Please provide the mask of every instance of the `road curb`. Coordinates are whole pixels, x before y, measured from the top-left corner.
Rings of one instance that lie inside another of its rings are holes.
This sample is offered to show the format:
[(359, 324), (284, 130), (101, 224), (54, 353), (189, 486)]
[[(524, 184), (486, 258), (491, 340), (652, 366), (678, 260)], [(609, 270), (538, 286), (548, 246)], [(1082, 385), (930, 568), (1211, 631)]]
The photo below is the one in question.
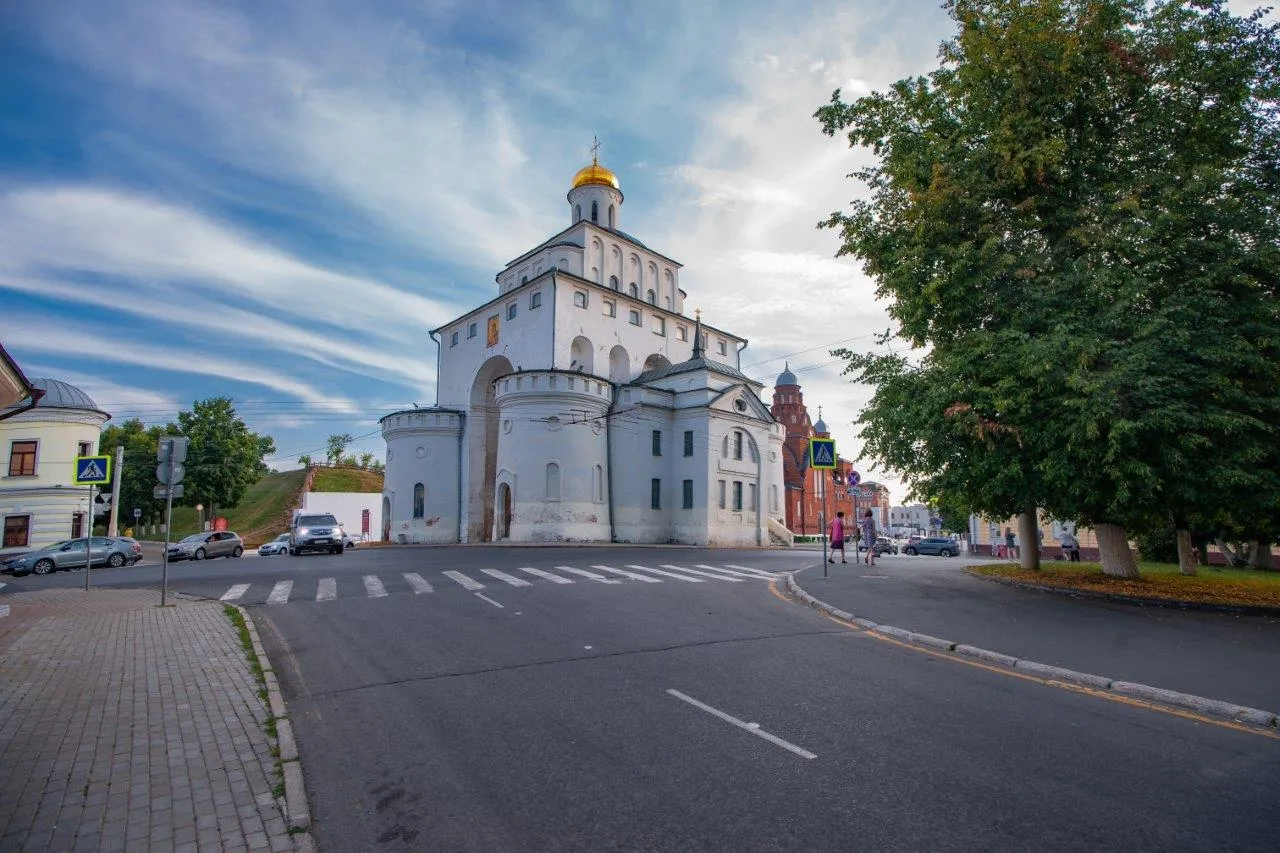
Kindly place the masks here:
[(1115, 680), (1105, 677), (1026, 660), (980, 648), (961, 644), (896, 627), (878, 624), (834, 607), (813, 597), (795, 581), (794, 572), (786, 574), (786, 588), (793, 597), (833, 618), (859, 628), (933, 650), (940, 650), (978, 659), (1049, 679), (1076, 684), (1115, 694), (1137, 698), (1156, 703), (1190, 709), (1200, 713), (1262, 728), (1273, 729), (1280, 727), (1280, 714), (1227, 702), (1135, 683)]
[[(238, 605), (234, 605), (244, 618), (254, 651), (262, 667), (266, 687), (268, 708), (275, 721), (279, 759), (281, 763), (285, 793), (285, 807), (287, 823), (292, 831), (310, 831), (311, 819), (297, 744), (278, 683), (254, 623), (246, 609)], [(312, 842), (300, 835), (294, 838), (298, 849), (312, 849)]]
[(1105, 601), (1140, 606), (1149, 606), (1190, 611), (1225, 613), (1236, 615), (1280, 617), (1280, 607), (1261, 605), (1241, 605), (1219, 604), (1112, 593), (1035, 583), (1011, 578), (986, 575), (965, 568), (964, 572), (971, 577), (998, 584), (1071, 597)]

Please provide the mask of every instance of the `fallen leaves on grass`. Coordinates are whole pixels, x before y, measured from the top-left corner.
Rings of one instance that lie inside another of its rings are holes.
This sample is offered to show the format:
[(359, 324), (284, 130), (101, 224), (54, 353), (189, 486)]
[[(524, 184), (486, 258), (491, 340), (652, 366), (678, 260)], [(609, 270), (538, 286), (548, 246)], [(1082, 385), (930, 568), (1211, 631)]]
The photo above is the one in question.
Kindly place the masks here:
[(1158, 574), (1136, 578), (1121, 578), (1104, 575), (1100, 571), (1049, 569), (1029, 571), (1010, 565), (973, 566), (971, 571), (987, 576), (1005, 578), (1021, 582), (1098, 593), (1160, 599), (1176, 602), (1189, 602), (1227, 605), (1280, 607), (1280, 587), (1261, 581), (1216, 578), (1211, 575), (1189, 576)]

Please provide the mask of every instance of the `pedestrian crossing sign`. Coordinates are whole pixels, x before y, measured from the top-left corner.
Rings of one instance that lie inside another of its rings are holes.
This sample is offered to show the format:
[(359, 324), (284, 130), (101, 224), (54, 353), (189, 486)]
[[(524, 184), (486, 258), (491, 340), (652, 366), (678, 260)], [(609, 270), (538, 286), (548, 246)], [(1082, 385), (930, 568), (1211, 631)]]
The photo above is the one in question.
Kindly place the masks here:
[(111, 483), (111, 456), (76, 456), (75, 479), (75, 485), (106, 485)]
[(809, 447), (810, 453), (810, 467), (817, 469), (833, 469), (837, 467), (836, 460), (835, 439), (811, 438)]

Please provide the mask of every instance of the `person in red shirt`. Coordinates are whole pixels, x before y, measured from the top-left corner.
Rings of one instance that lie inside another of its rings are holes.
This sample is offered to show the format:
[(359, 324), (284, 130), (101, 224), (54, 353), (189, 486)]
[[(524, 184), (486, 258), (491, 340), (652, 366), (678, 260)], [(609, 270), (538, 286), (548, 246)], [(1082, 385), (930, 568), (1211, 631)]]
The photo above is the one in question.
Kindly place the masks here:
[(836, 517), (830, 522), (829, 530), (831, 545), (831, 555), (828, 562), (834, 563), (834, 554), (837, 549), (841, 552), (841, 563), (847, 563), (845, 555), (843, 511), (838, 511)]

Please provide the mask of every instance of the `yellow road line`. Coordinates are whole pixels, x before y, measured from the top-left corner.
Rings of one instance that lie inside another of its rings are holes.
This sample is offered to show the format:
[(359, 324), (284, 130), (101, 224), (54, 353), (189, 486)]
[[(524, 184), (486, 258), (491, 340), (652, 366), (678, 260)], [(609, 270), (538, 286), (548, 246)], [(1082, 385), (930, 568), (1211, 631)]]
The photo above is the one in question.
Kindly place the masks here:
[[(821, 616), (848, 629), (865, 634), (875, 639), (912, 651), (1006, 676), (1114, 702), (1233, 730), (1274, 740), (1280, 740), (1280, 734), (1258, 727), (1212, 717), (1191, 711), (1149, 702), (1082, 685), (1041, 677), (972, 659), (936, 648), (913, 644), (851, 623), (819, 610)], [(781, 593), (778, 588), (778, 580), (769, 584), (770, 591), (780, 600), (793, 607), (797, 600)]]

